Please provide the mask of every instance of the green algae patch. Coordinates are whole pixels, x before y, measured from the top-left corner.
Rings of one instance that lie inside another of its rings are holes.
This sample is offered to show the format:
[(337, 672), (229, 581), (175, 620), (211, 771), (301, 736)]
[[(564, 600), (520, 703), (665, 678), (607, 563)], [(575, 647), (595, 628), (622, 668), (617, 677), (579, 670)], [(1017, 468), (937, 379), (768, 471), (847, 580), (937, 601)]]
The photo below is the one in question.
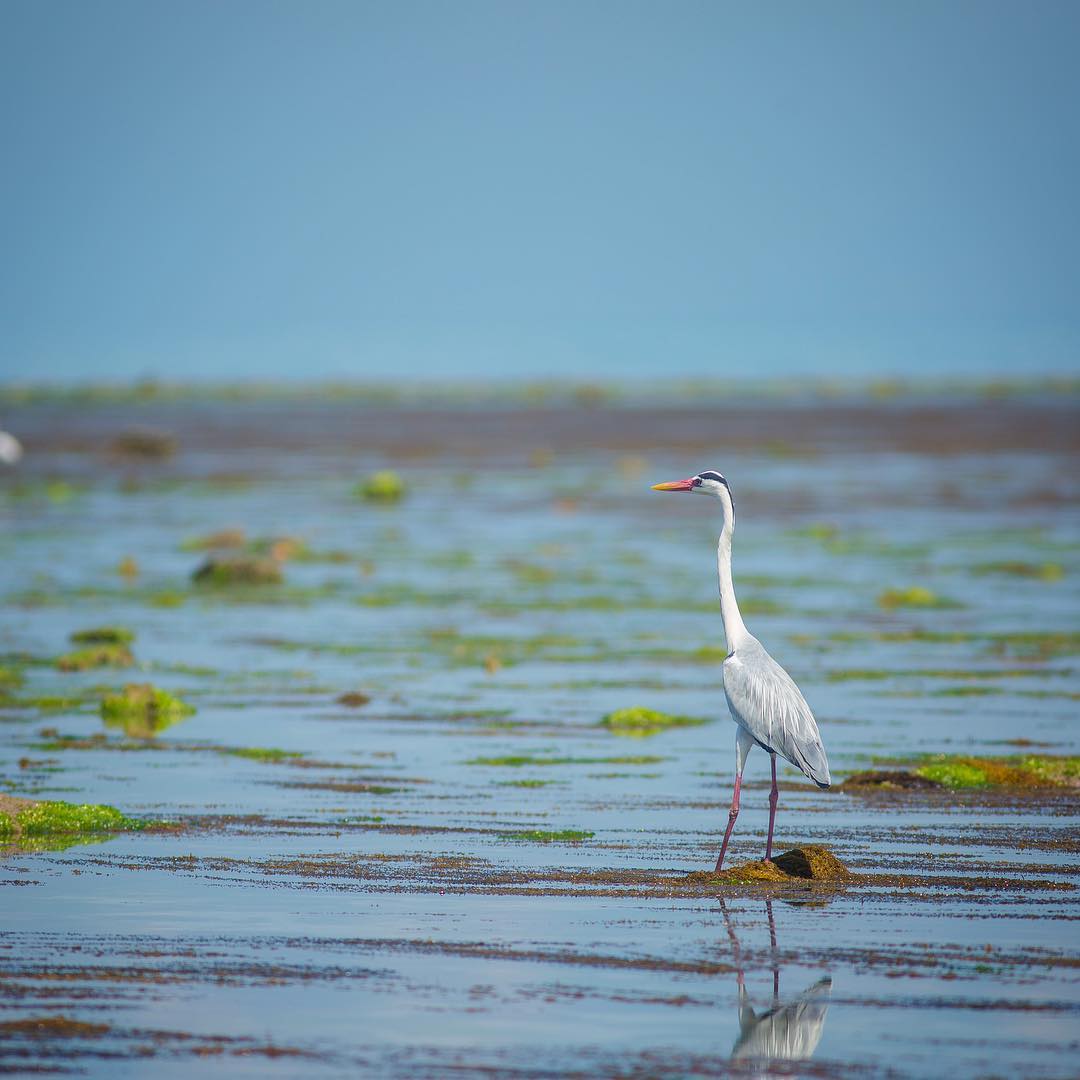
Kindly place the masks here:
[(36, 801), (0, 794), (0, 842), (18, 844), (28, 840), (107, 832), (140, 830), (145, 827), (145, 823), (129, 817), (111, 806), (92, 804), (76, 804), (58, 801)]
[(63, 671), (83, 671), (103, 667), (131, 667), (134, 663), (134, 658), (127, 645), (115, 643), (103, 643), (85, 647), (62, 655), (56, 659), (56, 667)]
[(644, 707), (630, 707), (611, 712), (600, 721), (600, 725), (618, 735), (633, 737), (648, 737), (672, 728), (699, 726), (709, 722), (703, 718), (670, 714)]
[(919, 608), (954, 608), (959, 606), (956, 602), (940, 596), (932, 590), (924, 586), (913, 586), (905, 588), (889, 588), (878, 595), (877, 602), (880, 607), (890, 610), (902, 607)]
[(513, 779), (515, 780), (500, 781), (496, 786), (503, 786), (530, 789), (533, 788), (541, 788), (552, 785), (558, 782), (550, 779)]
[(595, 835), (592, 831), (570, 829), (558, 830), (546, 830), (532, 829), (499, 834), (502, 840), (518, 840), (543, 843), (560, 842), (580, 842), (591, 838)]
[(261, 762), (276, 763), (298, 759), (304, 757), (304, 753), (297, 751), (287, 751), (275, 748), (268, 748), (250, 747), (248, 748), (225, 748), (220, 751), (222, 754)]
[(122, 729), (129, 737), (150, 738), (195, 713), (194, 708), (168, 692), (149, 684), (127, 684), (120, 693), (108, 695), (102, 700), (100, 710), (106, 726)]
[(353, 491), (356, 496), (367, 501), (383, 503), (393, 503), (401, 500), (406, 494), (406, 486), (399, 474), (391, 470), (381, 470), (372, 474), (359, 483)]
[(1027, 790), (1042, 791), (1080, 787), (1080, 756), (1018, 755), (998, 757), (936, 754), (917, 759), (913, 770), (892, 769), (854, 774), (846, 779), (842, 787), (843, 791), (892, 790), (923, 790), (942, 789), (950, 791), (979, 790), (994, 790), (1021, 792)]
[(1015, 757), (955, 757), (939, 755), (915, 770), (917, 774), (933, 780), (951, 789), (996, 787), (1003, 788), (1074, 787), (1080, 786), (1080, 757), (1070, 756), (1030, 755)]
[(530, 755), (509, 755), (498, 757), (479, 757), (467, 760), (465, 765), (473, 765), (516, 768), (530, 766), (547, 767), (567, 765), (618, 764), (633, 765), (655, 764), (667, 760), (663, 756), (639, 755), (591, 757)]
[(987, 787), (992, 783), (985, 769), (965, 761), (943, 761), (943, 762), (927, 765), (916, 770), (916, 774), (941, 786), (953, 789)]
[(759, 860), (743, 863), (718, 872), (695, 872), (684, 876), (680, 881), (686, 884), (764, 885), (801, 883), (806, 881), (837, 884), (849, 882), (853, 877), (852, 873), (829, 849), (821, 845), (804, 845), (777, 856), (771, 861)]
[(100, 626), (74, 632), (70, 635), (71, 642), (80, 645), (95, 645), (106, 644), (123, 646), (130, 645), (135, 639), (135, 633), (126, 627), (116, 626)]
[(282, 583), (284, 579), (280, 564), (273, 558), (241, 555), (231, 556), (213, 556), (205, 560), (192, 574), (192, 579), (198, 586), (214, 588), (225, 588), (237, 586), (273, 585)]

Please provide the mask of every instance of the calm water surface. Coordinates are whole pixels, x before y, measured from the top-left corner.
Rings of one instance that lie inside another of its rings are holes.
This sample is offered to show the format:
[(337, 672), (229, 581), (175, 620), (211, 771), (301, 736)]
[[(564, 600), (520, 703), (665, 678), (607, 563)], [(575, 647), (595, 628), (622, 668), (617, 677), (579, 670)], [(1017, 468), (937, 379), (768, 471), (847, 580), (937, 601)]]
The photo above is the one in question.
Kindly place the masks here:
[[(1062, 400), (669, 408), (372, 408), (323, 402), (25, 405), (4, 419), (27, 443), (25, 462), (2, 477), (2, 650), (25, 677), (0, 704), (0, 769), (8, 794), (100, 803), (181, 826), (52, 850), (7, 850), (0, 871), (0, 1067), (110, 1076), (217, 1073), (260, 1076), (612, 1075), (1069, 1076), (1079, 1059), (1077, 799), (870, 798), (817, 790), (789, 768), (782, 775), (778, 846), (824, 843), (868, 881), (835, 894), (683, 892), (662, 882), (713, 865), (725, 823), (735, 754), (719, 671), (725, 648), (715, 596), (713, 503), (649, 492), (649, 484), (716, 467), (728, 476), (736, 498), (735, 579), (747, 623), (797, 679), (817, 714), (835, 777), (920, 754), (1019, 754), (1018, 738), (1056, 755), (1080, 753), (1077, 721), (1078, 477), (1075, 402)], [(307, 550), (283, 562), (284, 584), (217, 592), (193, 585), (194, 539), (233, 526), (253, 541), (295, 537)], [(102, 725), (100, 696), (128, 681), (152, 682), (184, 697), (198, 712), (148, 739)], [(62, 673), (52, 664), (74, 630), (119, 623), (135, 631), (135, 669)], [(733, 860), (761, 857), (767, 820), (768, 759), (752, 753)], [(611, 710), (639, 704), (710, 722), (633, 740), (597, 726)], [(106, 449), (117, 432), (140, 423), (172, 431), (180, 450), (165, 462), (122, 459)], [(406, 480), (408, 497), (385, 507), (356, 497), (357, 481), (389, 466)], [(885, 591), (927, 588), (923, 606), (889, 605)], [(32, 1034), (19, 1021), (60, 1017), (74, 1024)], [(360, 707), (336, 700), (347, 691), (369, 697)]]

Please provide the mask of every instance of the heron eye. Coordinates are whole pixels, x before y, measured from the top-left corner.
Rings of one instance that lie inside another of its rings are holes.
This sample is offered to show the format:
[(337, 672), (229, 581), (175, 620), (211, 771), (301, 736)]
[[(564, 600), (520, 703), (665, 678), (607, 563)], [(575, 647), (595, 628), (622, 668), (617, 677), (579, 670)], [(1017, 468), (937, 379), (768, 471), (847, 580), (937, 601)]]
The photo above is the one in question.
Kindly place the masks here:
[(695, 486), (700, 486), (702, 482), (702, 478), (700, 476), (693, 478), (692, 485)]

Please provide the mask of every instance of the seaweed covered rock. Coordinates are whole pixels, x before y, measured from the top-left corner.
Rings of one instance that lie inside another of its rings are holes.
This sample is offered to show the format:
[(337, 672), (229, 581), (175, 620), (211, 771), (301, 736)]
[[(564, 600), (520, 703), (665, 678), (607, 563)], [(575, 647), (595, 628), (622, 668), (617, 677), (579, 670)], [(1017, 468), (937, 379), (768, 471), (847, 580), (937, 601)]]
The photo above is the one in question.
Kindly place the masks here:
[(790, 878), (798, 878), (817, 881), (835, 881), (847, 879), (852, 876), (846, 866), (827, 848), (821, 845), (804, 845), (775, 857), (773, 861), (779, 870)]
[(697, 872), (686, 876), (685, 881), (704, 884), (715, 882), (737, 885), (782, 884), (804, 881), (823, 883), (840, 883), (851, 879), (852, 875), (845, 865), (823, 845), (803, 845), (777, 856), (770, 862), (757, 860), (735, 865), (719, 872)]
[(102, 667), (131, 667), (134, 663), (134, 658), (127, 645), (108, 642), (85, 647), (60, 656), (56, 661), (56, 667), (63, 671), (82, 671)]
[(280, 564), (272, 558), (242, 555), (209, 557), (193, 572), (192, 579), (197, 585), (213, 587), (245, 586), (279, 584), (284, 580)]
[(644, 707), (630, 707), (610, 712), (599, 723), (615, 734), (638, 737), (649, 736), (671, 728), (702, 725), (708, 721), (701, 718), (669, 714)]
[(75, 644), (87, 645), (96, 644), (129, 645), (134, 641), (135, 635), (133, 631), (121, 626), (100, 626), (71, 633), (70, 640)]
[(106, 726), (122, 728), (127, 735), (139, 738), (150, 738), (195, 712), (194, 708), (168, 692), (149, 684), (127, 684), (120, 693), (105, 696), (101, 704), (101, 714)]
[(144, 823), (128, 817), (112, 806), (91, 804), (75, 804), (58, 801), (39, 801), (0, 794), (0, 843), (20, 843), (41, 838), (141, 829)]
[(357, 496), (368, 501), (388, 503), (398, 501), (403, 498), (406, 492), (406, 486), (399, 474), (391, 470), (380, 470), (371, 475), (357, 485), (355, 492)]
[(887, 791), (970, 790), (997, 790), (1022, 793), (1029, 790), (1035, 793), (1056, 788), (1080, 787), (1080, 757), (1032, 754), (995, 757), (968, 755), (936, 754), (919, 759), (920, 763), (912, 770), (892, 769), (854, 774), (843, 783), (842, 790), (856, 793), (877, 790)]

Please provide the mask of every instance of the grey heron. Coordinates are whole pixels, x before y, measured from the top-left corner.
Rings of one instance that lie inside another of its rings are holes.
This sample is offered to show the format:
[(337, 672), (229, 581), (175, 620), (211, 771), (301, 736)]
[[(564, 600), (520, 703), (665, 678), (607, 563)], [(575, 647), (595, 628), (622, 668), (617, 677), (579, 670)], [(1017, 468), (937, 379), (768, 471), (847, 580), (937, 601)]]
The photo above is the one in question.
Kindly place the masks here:
[(831, 781), (827, 759), (814, 716), (795, 682), (747, 629), (739, 611), (732, 580), (731, 553), (736, 516), (728, 481), (719, 472), (708, 470), (687, 479), (653, 485), (653, 490), (704, 494), (718, 498), (723, 513), (717, 551), (720, 605), (728, 653), (723, 664), (724, 688), (729, 710), (737, 726), (735, 786), (728, 822), (715, 871), (720, 872), (739, 809), (742, 777), (747, 755), (756, 744), (770, 754), (772, 783), (769, 801), (770, 811), (765, 860), (770, 862), (778, 796), (776, 754), (790, 762), (822, 788), (829, 788)]
[(725, 904), (721, 897), (720, 905), (735, 959), (737, 974), (740, 1032), (731, 1054), (731, 1060), (748, 1062), (755, 1066), (752, 1075), (770, 1076), (776, 1075), (768, 1066), (778, 1062), (809, 1060), (820, 1042), (829, 1005), (832, 985), (831, 977), (826, 976), (809, 987), (798, 997), (782, 1004), (780, 996), (780, 969), (777, 960), (776, 928), (771, 901), (765, 900), (771, 944), (773, 985), (772, 1008), (760, 1014), (754, 1011), (746, 987), (740, 945)]

